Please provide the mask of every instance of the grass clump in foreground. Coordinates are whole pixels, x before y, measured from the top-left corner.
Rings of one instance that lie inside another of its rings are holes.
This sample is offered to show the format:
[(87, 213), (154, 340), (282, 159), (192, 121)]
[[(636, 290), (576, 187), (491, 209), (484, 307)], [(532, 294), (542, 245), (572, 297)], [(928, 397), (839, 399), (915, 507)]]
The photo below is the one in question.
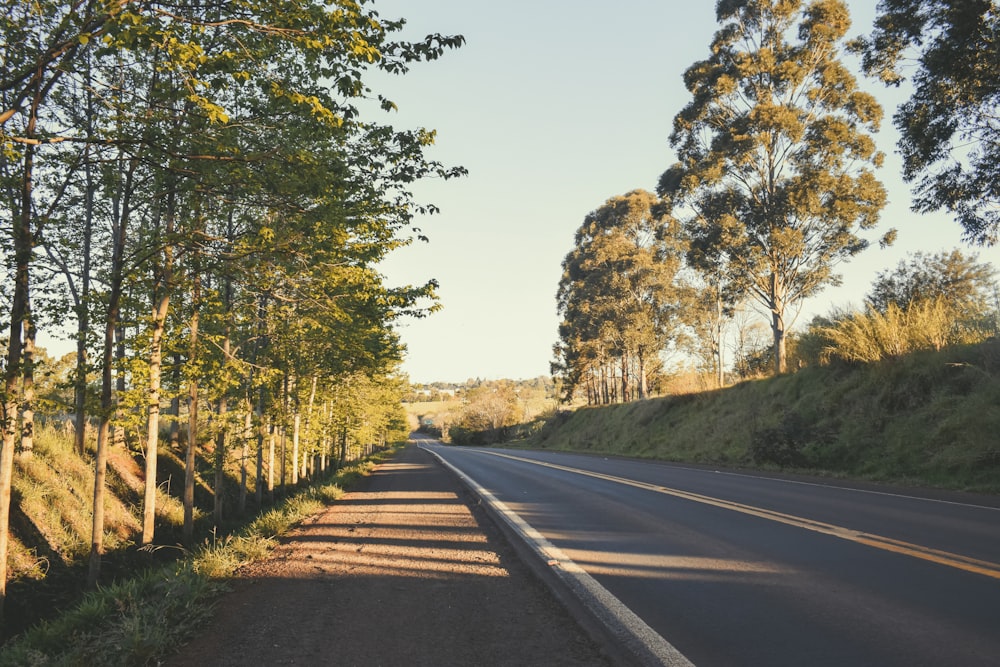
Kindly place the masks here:
[(55, 619), (42, 623), (3, 647), (0, 653), (0, 667), (103, 665), (153, 665), (177, 649), (210, 616), (215, 599), (226, 587), (225, 582), (239, 567), (264, 558), (276, 544), (275, 539), (324, 506), (340, 498), (344, 487), (365, 476), (388, 454), (382, 453), (371, 459), (338, 471), (323, 483), (304, 488), (263, 513), (241, 530), (224, 538), (207, 542), (170, 565), (146, 570), (131, 578), (86, 594), (78, 605)]

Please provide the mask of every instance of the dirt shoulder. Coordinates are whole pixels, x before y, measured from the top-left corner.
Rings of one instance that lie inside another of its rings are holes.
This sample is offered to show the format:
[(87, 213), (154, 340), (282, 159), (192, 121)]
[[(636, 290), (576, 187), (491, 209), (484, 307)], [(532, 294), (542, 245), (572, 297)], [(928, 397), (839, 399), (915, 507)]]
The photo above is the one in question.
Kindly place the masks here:
[(256, 665), (480, 665), (609, 665), (609, 660), (519, 558), (495, 526), (455, 478), (425, 452), (412, 445), (381, 466), (354, 491), (304, 523), (286, 539), (269, 560), (245, 568), (233, 583), (233, 592), (224, 596), (204, 633), (166, 663), (175, 667)]

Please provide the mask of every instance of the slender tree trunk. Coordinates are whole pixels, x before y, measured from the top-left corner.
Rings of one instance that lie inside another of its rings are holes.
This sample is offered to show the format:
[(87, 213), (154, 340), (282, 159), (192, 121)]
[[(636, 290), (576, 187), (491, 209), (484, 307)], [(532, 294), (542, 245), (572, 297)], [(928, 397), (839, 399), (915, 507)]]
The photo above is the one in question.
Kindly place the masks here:
[(723, 334), (724, 306), (722, 298), (721, 289), (717, 287), (716, 291), (715, 336), (717, 372), (717, 384), (720, 389), (725, 386), (724, 351), (722, 338)]
[(229, 428), (228, 423), (228, 401), (225, 394), (219, 399), (217, 416), (221, 427), (216, 437), (216, 443), (214, 461), (213, 510), (214, 524), (217, 530), (221, 528), (223, 517), (223, 498), (224, 472)]
[[(95, 458), (95, 477), (93, 499), (92, 530), (92, 541), (90, 554), (87, 586), (91, 589), (95, 588), (99, 580), (101, 564), (104, 550), (103, 545), (104, 517), (104, 500), (106, 488), (106, 476), (108, 443), (110, 430), (110, 418), (101, 413), (97, 437), (97, 442)], [(102, 381), (102, 413), (105, 396)], [(108, 336), (113, 337), (113, 331)], [(110, 382), (108, 393), (110, 397)]]
[(172, 451), (178, 451), (180, 447), (180, 419), (181, 397), (180, 393), (181, 383), (181, 377), (182, 359), (179, 352), (174, 352), (171, 367), (171, 379), (174, 390), (170, 400), (169, 412), (172, 417), (169, 428), (168, 439), (168, 443)]
[(324, 401), (323, 412), (324, 417), (321, 426), (323, 431), (322, 446), (321, 450), (323, 454), (322, 470), (324, 474), (328, 471), (329, 461), (332, 454), (332, 440), (327, 434), (330, 427), (331, 409), (330, 400)]
[[(2, 443), (0, 447), (0, 621), (2, 621), (7, 589), (7, 569), (11, 496), (14, 460), (20, 406), (17, 393), (17, 386), (21, 370), (23, 347), (23, 329), (28, 307), (30, 262), (32, 249), (31, 210), (33, 179), (33, 147), (29, 144), (25, 148), (20, 210), (12, 222), (12, 231), (15, 266), (14, 287), (11, 304), (8, 349), (4, 379), (2, 426)], [(29, 123), (27, 136), (32, 136), (34, 127), (34, 113)]]
[[(223, 517), (224, 484), (225, 474), (224, 468), (227, 455), (227, 450), (230, 439), (231, 422), (227, 415), (228, 409), (228, 387), (224, 386), (218, 404), (218, 413), (221, 429), (216, 439), (215, 464), (214, 509), (215, 525), (217, 529), (221, 528)], [(231, 321), (232, 317), (232, 281), (228, 275), (224, 275), (222, 291), (225, 325), (225, 331), (222, 346), (222, 355), (224, 367), (224, 375), (228, 375), (232, 361)], [(230, 209), (227, 224), (227, 238), (232, 239), (234, 235), (232, 209)], [(226, 245), (231, 250), (231, 243)]]
[(282, 419), (280, 427), (280, 448), (279, 452), (280, 478), (279, 484), (282, 497), (286, 496), (286, 470), (287, 458), (286, 454), (287, 434), (286, 426), (288, 422), (290, 396), (289, 388), (290, 380), (289, 375), (286, 371), (283, 376), (283, 380), (282, 389), (283, 393), (282, 400)]
[(111, 269), (111, 282), (109, 294), (102, 357), (102, 370), (100, 422), (95, 460), (95, 477), (93, 501), (92, 541), (89, 561), (88, 588), (94, 588), (98, 584), (103, 553), (104, 509), (106, 490), (106, 472), (111, 422), (115, 410), (113, 390), (114, 382), (113, 372), (116, 334), (119, 330), (120, 310), (124, 273), (124, 252), (131, 211), (130, 205), (134, 174), (139, 161), (130, 159), (117, 208), (118, 212), (113, 229), (113, 247)]
[(300, 428), (300, 413), (296, 410), (293, 419), (292, 450), (292, 477), (291, 482), (293, 487), (297, 485), (299, 481), (299, 450)]
[(621, 355), (620, 366), (621, 364), (621, 402), (624, 403), (628, 401), (629, 397), (628, 393), (630, 389), (629, 384), (628, 355), (624, 350)]
[(257, 412), (258, 426), (257, 431), (256, 454), (256, 471), (255, 498), (258, 508), (262, 507), (263, 503), (264, 478), (263, 474), (264, 462), (264, 441), (269, 428), (264, 417), (264, 390), (262, 386), (259, 395)]
[(159, 427), (162, 375), (162, 343), (169, 306), (172, 277), (172, 249), (169, 245), (173, 230), (173, 203), (172, 196), (168, 202), (166, 226), (167, 243), (164, 248), (163, 266), (158, 281), (158, 289), (154, 290), (154, 305), (152, 313), (152, 327), (149, 358), (149, 384), (147, 406), (147, 432), (145, 454), (145, 475), (143, 509), (143, 522), (141, 544), (146, 545), (153, 543), (155, 528)]
[(165, 327), (165, 320), (169, 304), (169, 294), (164, 290), (154, 309), (149, 361), (149, 385), (147, 407), (147, 433), (145, 453), (145, 474), (143, 512), (142, 545), (147, 545), (153, 543), (155, 527), (159, 425), (162, 364), (162, 340)]
[[(85, 452), (85, 441), (87, 420), (86, 407), (87, 379), (87, 359), (86, 340), (89, 334), (89, 314), (85, 296), (84, 303), (78, 309), (76, 368), (74, 380), (74, 402), (75, 406), (74, 425), (74, 447), (78, 455), (82, 456)], [(89, 293), (89, 278), (85, 276), (89, 271), (89, 247), (85, 252), (84, 264), (86, 264), (83, 293)], [(84, 244), (89, 245), (89, 238)]]
[[(213, 512), (216, 529), (221, 528), (223, 516), (223, 501), (224, 469), (229, 438), (230, 424), (228, 417), (228, 404), (227, 389), (224, 387), (218, 403), (218, 416), (221, 429), (216, 439), (215, 462), (215, 475)], [(227, 323), (222, 346), (223, 361), (227, 366), (231, 360), (231, 337), (230, 328)], [(227, 321), (231, 310), (231, 287), (227, 278), (224, 290), (224, 298)]]
[(280, 446), (279, 453), (280, 479), (279, 483), (280, 491), (282, 497), (286, 497), (286, 430), (284, 425), (280, 425)]
[(26, 310), (23, 329), (24, 335), (23, 357), (22, 398), (20, 440), (20, 457), (29, 459), (33, 454), (35, 428), (34, 415), (35, 392), (34, 387), (35, 354), (36, 348), (36, 337), (37, 331), (31, 309), (30, 294), (26, 304)]
[[(258, 392), (257, 407), (256, 411), (258, 422), (255, 495), (258, 508), (262, 507), (263, 499), (263, 445), (266, 433), (265, 411), (266, 403), (266, 386), (262, 381)], [(267, 297), (262, 295), (257, 305), (257, 340), (254, 347), (254, 364), (258, 364), (267, 343), (265, 335), (266, 331), (265, 319), (267, 312)], [(273, 485), (269, 483), (268, 491), (273, 502)], [(273, 458), (272, 458), (269, 474), (273, 467)], [(273, 453), (273, 440), (270, 447)], [(251, 381), (250, 386), (252, 391), (253, 384)]]
[[(85, 452), (85, 439), (87, 419), (86, 410), (87, 376), (87, 339), (90, 333), (90, 310), (91, 250), (93, 229), (95, 184), (89, 143), (85, 150), (84, 176), (85, 180), (84, 207), (84, 225), (81, 252), (82, 256), (82, 270), (79, 300), (75, 305), (77, 317), (76, 354), (76, 369), (74, 381), (75, 424), (74, 442), (77, 453), (82, 457)], [(93, 104), (93, 95), (88, 86), (87, 97), (87, 136), (93, 136), (92, 120), (94, 115)], [(90, 71), (88, 64), (87, 75), (89, 81)]]
[[(123, 367), (126, 356), (126, 348), (125, 344), (126, 330), (125, 326), (119, 323), (115, 332), (115, 352), (114, 354), (115, 362), (119, 368)], [(112, 444), (119, 447), (124, 447), (126, 443), (126, 433), (124, 427), (120, 425), (124, 420), (120, 419), (112, 421), (111, 428)], [(124, 373), (118, 373), (115, 377), (115, 386), (112, 392), (117, 396), (122, 395), (126, 389), (126, 378)], [(115, 417), (121, 417), (117, 408)], [(122, 300), (119, 296), (119, 304)], [(114, 421), (118, 422), (117, 426)]]
[(782, 374), (786, 372), (787, 368), (786, 337), (785, 327), (782, 314), (775, 311), (772, 315), (772, 328), (774, 339), (774, 348), (775, 370), (776, 374)]
[(770, 280), (769, 300), (772, 318), (771, 326), (773, 335), (773, 350), (776, 374), (785, 373), (787, 369), (786, 350), (786, 333), (784, 317), (785, 309), (784, 296), (779, 287), (776, 276), (772, 273)]
[(275, 482), (274, 478), (275, 468), (275, 444), (276, 430), (275, 425), (269, 425), (268, 452), (268, 473), (267, 486), (269, 501), (273, 505), (275, 498)]
[[(305, 433), (308, 435), (312, 433), (313, 411), (317, 387), (317, 376), (313, 375), (309, 400), (307, 406), (305, 425)], [(312, 477), (312, 470), (307, 475), (306, 466), (306, 457), (304, 454), (302, 465), (302, 477)]]
[(192, 302), (192, 313), (189, 327), (190, 331), (188, 360), (191, 370), (188, 389), (188, 439), (185, 454), (185, 479), (183, 495), (184, 521), (182, 534), (184, 543), (189, 546), (193, 543), (194, 525), (194, 484), (195, 464), (198, 433), (198, 418), (199, 384), (197, 375), (199, 315), (201, 282), (198, 268), (195, 266), (193, 273)]
[(640, 400), (647, 398), (648, 394), (648, 384), (645, 363), (645, 351), (641, 346), (638, 352), (638, 396)]
[(239, 497), (238, 504), (238, 510), (241, 515), (245, 513), (248, 491), (248, 473), (247, 462), (249, 455), (249, 446), (250, 440), (253, 436), (252, 410), (249, 398), (245, 404), (244, 427), (241, 440), (240, 471), (241, 476)]

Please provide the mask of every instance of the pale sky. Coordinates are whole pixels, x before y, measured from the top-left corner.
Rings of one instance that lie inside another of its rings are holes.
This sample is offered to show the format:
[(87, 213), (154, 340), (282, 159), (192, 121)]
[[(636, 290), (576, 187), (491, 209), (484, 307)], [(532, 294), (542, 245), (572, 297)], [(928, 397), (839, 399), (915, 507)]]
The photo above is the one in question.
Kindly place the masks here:
[[(419, 184), (413, 189), (419, 200), (439, 205), (442, 213), (418, 221), (430, 241), (396, 251), (381, 268), (390, 285), (421, 284), (432, 277), (439, 281), (442, 310), (426, 319), (404, 321), (398, 329), (409, 350), (403, 368), (414, 383), (547, 376), (558, 327), (555, 298), (562, 262), (584, 217), (611, 197), (640, 187), (654, 192), (659, 175), (676, 159), (668, 142), (673, 117), (690, 100), (680, 77), (689, 64), (705, 58), (715, 29), (714, 3), (707, 0), (619, 0), (613, 4), (588, 0), (375, 0), (373, 7), (385, 18), (407, 17), (406, 38), (418, 39), (429, 33), (464, 34), (467, 45), (432, 62), (415, 64), (409, 74), (374, 84), (400, 106), (387, 120), (400, 127), (425, 127), (438, 130), (437, 142), (428, 155), (449, 165), (465, 165), (468, 178)], [(922, 216), (910, 212), (910, 189), (901, 181), (891, 117), (900, 96), (869, 80), (862, 86), (878, 96), (887, 112), (878, 140), (888, 159), (879, 175), (891, 193), (881, 227), (871, 234), (872, 248), (839, 269), (845, 283), (807, 302), (797, 324), (804, 327), (814, 314), (826, 314), (834, 305), (860, 304), (877, 272), (894, 266), (914, 250), (934, 252), (958, 247), (1000, 266), (1000, 249), (975, 249), (962, 245), (959, 225), (944, 215)], [(853, 34), (867, 32), (874, 15), (874, 0), (852, 0)], [(881, 251), (874, 242), (889, 226), (900, 230), (894, 247)]]

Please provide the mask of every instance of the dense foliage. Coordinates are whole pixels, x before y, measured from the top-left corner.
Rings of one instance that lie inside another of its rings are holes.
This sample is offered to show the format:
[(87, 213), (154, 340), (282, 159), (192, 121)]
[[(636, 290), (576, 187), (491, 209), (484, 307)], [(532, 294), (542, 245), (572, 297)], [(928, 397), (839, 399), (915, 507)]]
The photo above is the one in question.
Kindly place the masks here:
[(0, 461), (0, 587), (4, 587), (13, 459), (31, 454), (34, 413), (35, 343), (38, 329), (77, 338), (74, 403), (61, 409), (74, 417), (80, 452), (89, 416), (97, 421), (90, 581), (97, 582), (104, 545), (103, 503), (107, 458), (114, 441), (144, 454), (147, 484), (142, 544), (153, 542), (161, 411), (167, 413), (172, 443), (185, 449), (185, 540), (192, 540), (196, 452), (212, 443), (219, 472), (229, 456), (239, 454), (244, 481), (239, 510), (252, 492), (259, 505), (276, 467), (266, 460), (267, 444), (289, 433), (290, 449), (279, 470), (293, 481), (405, 428), (398, 407), (404, 384), (395, 374), (403, 350), (392, 324), (399, 316), (424, 314), (437, 285), (387, 287), (375, 267), (382, 256), (416, 236), (413, 215), (434, 208), (416, 204), (408, 190), (415, 179), (463, 174), (424, 157), (434, 134), (423, 129), (399, 130), (373, 116), (395, 106), (365, 84), (369, 70), (404, 73), (412, 62), (436, 58), (463, 38), (433, 35), (414, 43), (393, 40), (403, 21), (385, 20), (365, 1), (196, 2), (65, 3), (9, 2), (0, 26), (4, 55), (0, 67), (0, 194), (3, 270), (0, 317), (8, 328), (2, 403), (3, 440)]
[(903, 158), (904, 177), (914, 185), (916, 211), (944, 210), (955, 215), (969, 241), (979, 244), (995, 244), (1000, 226), (1000, 124), (997, 117), (1000, 104), (1000, 7), (995, 0), (880, 0), (874, 33), (857, 44), (863, 53), (865, 69), (890, 84), (899, 85), (907, 74), (912, 84), (912, 93), (893, 118), (900, 133), (899, 148)]
[(581, 390), (591, 404), (615, 402), (647, 397), (649, 380), (663, 368), (660, 354), (669, 344), (679, 326), (677, 315), (678, 289), (674, 280), (681, 265), (684, 248), (677, 221), (665, 213), (653, 194), (638, 190), (609, 200), (601, 207), (588, 215), (576, 233), (574, 249), (565, 258), (557, 296), (558, 310), (562, 319), (553, 370), (564, 378), (567, 397)]
[(840, 0), (785, 1), (747, 0), (717, 3), (717, 17), (721, 25), (712, 42), (710, 57), (687, 68), (684, 81), (693, 98), (675, 118), (671, 140), (680, 160), (662, 175), (658, 191), (676, 207), (691, 209), (684, 225), (702, 261), (759, 304), (769, 315), (773, 336), (775, 370), (786, 370), (786, 313), (798, 303), (838, 279), (832, 268), (868, 246), (858, 232), (875, 227), (886, 200), (885, 190), (872, 171), (883, 159), (869, 133), (878, 129), (883, 110), (872, 96), (860, 90), (853, 75), (840, 58), (851, 22), (846, 5)]

